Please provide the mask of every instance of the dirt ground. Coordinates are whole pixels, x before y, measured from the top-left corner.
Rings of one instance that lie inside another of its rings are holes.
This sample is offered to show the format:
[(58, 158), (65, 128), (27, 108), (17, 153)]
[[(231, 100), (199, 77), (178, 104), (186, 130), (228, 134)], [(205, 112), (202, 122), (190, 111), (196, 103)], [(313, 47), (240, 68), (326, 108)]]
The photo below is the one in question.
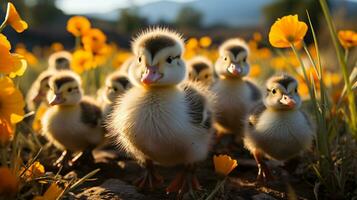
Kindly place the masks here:
[[(224, 190), (219, 191), (214, 199), (268, 199), (288, 199), (288, 195), (296, 195), (297, 199), (314, 199), (313, 186), (313, 178), (308, 176), (306, 163), (302, 162), (301, 158), (293, 160), (284, 166), (280, 166), (273, 162), (267, 162), (274, 174), (275, 180), (262, 184), (256, 182), (257, 167), (254, 160), (250, 154), (240, 146), (233, 144), (230, 137), (226, 137), (221, 140), (220, 145), (216, 145), (205, 162), (200, 163), (197, 171), (197, 175), (203, 188), (201, 191), (195, 193), (197, 199), (204, 199), (213, 189), (217, 182), (218, 178), (214, 171), (212, 156), (216, 154), (228, 154), (233, 158), (238, 160), (238, 167), (230, 174), (228, 179), (225, 184)], [(99, 168), (100, 170), (95, 176), (67, 195), (64, 199), (128, 199), (132, 200), (143, 199), (149, 200), (164, 199), (175, 199), (175, 194), (165, 194), (165, 188), (180, 170), (180, 166), (169, 168), (157, 166), (158, 173), (164, 177), (164, 184), (160, 187), (153, 191), (139, 191), (131, 183), (144, 171), (136, 162), (117, 151), (113, 149), (107, 148), (107, 150), (97, 150), (93, 153), (96, 159), (96, 164), (83, 164), (73, 169), (62, 170), (61, 174), (66, 177), (76, 176), (81, 177), (93, 170)], [(193, 197), (187, 194), (183, 199), (193, 199)], [(289, 193), (286, 191), (293, 191)]]

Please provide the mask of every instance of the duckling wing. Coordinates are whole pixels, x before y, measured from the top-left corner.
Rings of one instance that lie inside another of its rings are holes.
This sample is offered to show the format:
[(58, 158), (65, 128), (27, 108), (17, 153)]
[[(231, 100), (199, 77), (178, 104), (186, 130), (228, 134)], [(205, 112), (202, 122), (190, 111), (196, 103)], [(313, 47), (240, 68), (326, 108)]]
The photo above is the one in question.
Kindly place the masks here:
[(305, 119), (307, 123), (307, 125), (308, 125), (310, 129), (314, 130), (315, 128), (309, 116), (306, 112), (302, 111), (300, 111)]
[(184, 93), (185, 93), (185, 102), (187, 103), (188, 107), (188, 113), (190, 117), (191, 121), (192, 124), (201, 126), (202, 127), (206, 129), (210, 129), (211, 127), (212, 119), (211, 110), (209, 104), (209, 95), (208, 97), (209, 92), (205, 93), (206, 95), (202, 94), (206, 89), (201, 86), (190, 83), (192, 84), (184, 84), (182, 85)]
[(255, 106), (254, 107), (251, 111), (249, 115), (248, 121), (249, 125), (249, 127), (254, 127), (258, 122), (260, 115), (266, 110), (266, 106), (261, 102), (259, 103)]
[(91, 127), (97, 127), (101, 122), (102, 116), (102, 112), (100, 108), (90, 100), (86, 99), (85, 99), (80, 102), (81, 114), (81, 121)]
[(251, 100), (256, 101), (260, 99), (261, 99), (262, 96), (260, 91), (258, 87), (255, 84), (248, 80), (246, 80), (247, 85), (250, 89), (251, 93)]

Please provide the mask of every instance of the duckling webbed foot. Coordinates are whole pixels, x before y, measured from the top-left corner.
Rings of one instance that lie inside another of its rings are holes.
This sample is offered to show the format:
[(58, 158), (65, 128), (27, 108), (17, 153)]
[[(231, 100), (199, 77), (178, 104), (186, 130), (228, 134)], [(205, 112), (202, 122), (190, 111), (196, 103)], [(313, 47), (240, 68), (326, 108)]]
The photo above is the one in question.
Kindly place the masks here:
[(54, 167), (58, 167), (59, 168), (64, 166), (65, 165), (67, 166), (68, 161), (72, 158), (71, 157), (70, 153), (67, 152), (69, 151), (64, 150), (66, 151), (63, 151), (61, 155), (53, 164)]
[(255, 151), (253, 154), (254, 157), (258, 167), (258, 171), (257, 180), (259, 182), (265, 182), (274, 180), (274, 178), (269, 168), (266, 163), (265, 163), (261, 154), (259, 151)]
[(92, 149), (87, 149), (78, 154), (73, 158), (69, 161), (69, 165), (72, 166), (83, 164), (91, 164), (95, 163), (95, 160), (92, 153)]
[(195, 174), (196, 168), (195, 166), (187, 166), (183, 171), (178, 173), (174, 179), (166, 189), (166, 192), (169, 193), (175, 192), (179, 194), (177, 195), (182, 195), (186, 193), (187, 192), (191, 192), (194, 190), (201, 190), (201, 186)]
[(145, 171), (143, 175), (136, 180), (134, 181), (134, 185), (138, 187), (140, 189), (147, 189), (152, 190), (157, 187), (163, 183), (163, 178), (158, 174), (154, 168), (152, 161), (147, 161), (145, 164)]

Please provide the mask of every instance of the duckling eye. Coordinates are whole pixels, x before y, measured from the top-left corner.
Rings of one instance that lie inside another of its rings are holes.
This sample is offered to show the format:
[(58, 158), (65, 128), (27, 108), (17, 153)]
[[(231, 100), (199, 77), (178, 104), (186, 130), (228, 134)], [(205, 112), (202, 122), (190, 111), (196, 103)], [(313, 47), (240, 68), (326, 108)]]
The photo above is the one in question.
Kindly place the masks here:
[(246, 56), (244, 59), (243, 57), (243, 62), (246, 62), (247, 60)]
[(170, 55), (166, 60), (167, 63), (171, 64), (173, 59)]
[(298, 89), (296, 87), (294, 91), (296, 92), (294, 93), (298, 93)]
[(140, 56), (138, 59), (139, 64), (140, 62), (141, 64), (142, 59)]
[(209, 76), (207, 74), (203, 77), (206, 79), (208, 79)]
[(277, 93), (276, 89), (272, 89), (272, 94), (276, 94)]
[(116, 92), (119, 90), (115, 87), (111, 88)]
[(67, 90), (68, 92), (72, 92), (72, 88), (68, 88)]
[(224, 61), (227, 61), (228, 58), (226, 57), (224, 57)]

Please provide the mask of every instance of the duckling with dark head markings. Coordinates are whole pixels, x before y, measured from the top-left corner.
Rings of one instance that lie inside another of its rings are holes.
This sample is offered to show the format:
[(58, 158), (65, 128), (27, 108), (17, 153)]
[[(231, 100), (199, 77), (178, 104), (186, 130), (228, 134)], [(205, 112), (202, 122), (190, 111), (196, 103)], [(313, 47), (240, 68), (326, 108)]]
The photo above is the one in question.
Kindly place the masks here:
[(264, 156), (268, 158), (283, 161), (287, 160), (297, 155), (303, 151), (311, 147), (314, 135), (314, 129), (310, 120), (304, 112), (300, 111), (301, 101), (298, 91), (298, 85), (296, 80), (292, 77), (288, 75), (272, 76), (267, 82), (266, 86), (267, 92), (262, 103), (253, 110), (249, 117), (249, 124), (246, 129), (244, 139), (244, 143), (246, 147), (253, 155), (257, 163), (259, 169), (258, 176), (258, 180), (262, 180), (272, 178), (269, 170), (263, 160)]
[(72, 58), (72, 54), (66, 51), (61, 51), (59, 52), (58, 52), (51, 54), (48, 60), (48, 69), (51, 70), (70, 70), (70, 65)]
[[(49, 81), (49, 85), (50, 89), (47, 95), (50, 107), (47, 110), (42, 119), (43, 134), (57, 147), (63, 150), (73, 152), (81, 152), (86, 153), (85, 156), (89, 156), (88, 158), (92, 159), (91, 150), (101, 143), (104, 137), (104, 131), (102, 127), (102, 115), (100, 107), (93, 100), (88, 97), (82, 97), (83, 95), (79, 76), (72, 72), (64, 70), (51, 77)], [(63, 157), (62, 157), (54, 164), (61, 164)]]
[(152, 188), (163, 180), (153, 170), (152, 162), (165, 166), (186, 165), (184, 172), (179, 174), (167, 189), (167, 192), (182, 192), (189, 188), (198, 189), (199, 185), (193, 173), (194, 164), (204, 160), (207, 156), (213, 133), (211, 126), (211, 114), (210, 103), (212, 99), (211, 93), (194, 85), (178, 86), (186, 78), (186, 67), (181, 57), (183, 53), (184, 44), (180, 35), (167, 29), (156, 28), (145, 31), (134, 40), (132, 47), (136, 60), (129, 70), (129, 79), (134, 86), (118, 99), (110, 120), (106, 123), (112, 135), (117, 138), (119, 145), (136, 159), (140, 163), (144, 165), (147, 171), (144, 176), (137, 181), (136, 185), (141, 188), (146, 187)]
[(50, 70), (46, 70), (39, 74), (39, 75), (36, 79), (32, 84), (26, 96), (26, 98), (27, 108), (31, 111), (35, 111), (42, 104), (48, 105), (47, 104), (46, 95), (49, 88), (48, 82), (51, 76), (55, 74), (55, 71)]
[(215, 115), (214, 120), (216, 129), (218, 134), (225, 133), (234, 133), (237, 142), (241, 142), (244, 128), (244, 122), (250, 109), (260, 100), (261, 96), (260, 90), (250, 81), (244, 78), (249, 72), (249, 65), (248, 61), (249, 51), (247, 44), (242, 40), (237, 38), (238, 39), (230, 39), (224, 42), (219, 48), (219, 57), (215, 65), (215, 70), (218, 76), (218, 77), (212, 87), (212, 91), (217, 94), (217, 101), (215, 105)]
[(126, 75), (122, 74), (122, 72), (117, 71), (112, 73), (107, 76), (105, 82), (105, 86), (98, 91), (99, 99), (100, 104), (101, 102), (103, 112), (103, 116), (106, 116), (112, 112), (112, 108), (116, 99), (121, 95), (123, 95), (125, 91), (129, 89), (131, 86), (131, 84)]
[(205, 57), (201, 56), (197, 56), (187, 61), (188, 75), (189, 80), (192, 81), (196, 81), (201, 83), (209, 87), (213, 82), (213, 69), (212, 62)]

